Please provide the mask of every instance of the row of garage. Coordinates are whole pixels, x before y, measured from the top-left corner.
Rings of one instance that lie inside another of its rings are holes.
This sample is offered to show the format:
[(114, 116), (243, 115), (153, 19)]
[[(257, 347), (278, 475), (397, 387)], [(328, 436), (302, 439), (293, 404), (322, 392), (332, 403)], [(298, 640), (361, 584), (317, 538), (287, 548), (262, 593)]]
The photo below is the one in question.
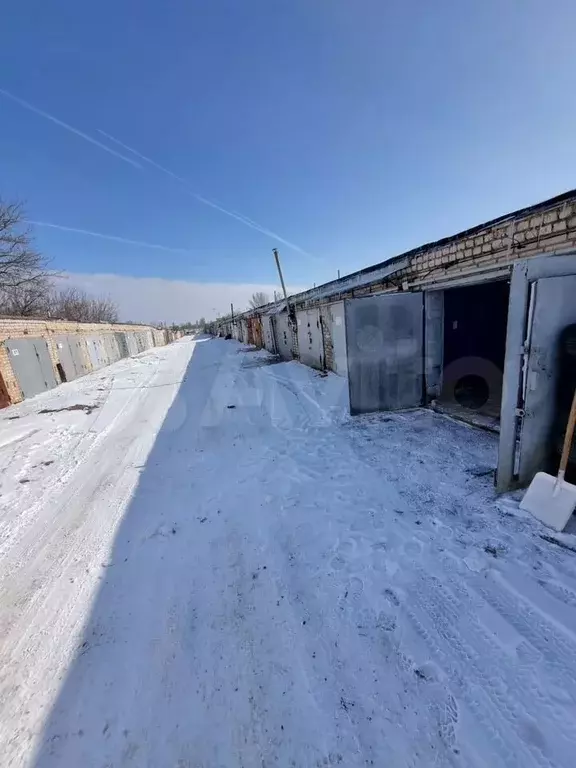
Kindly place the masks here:
[(232, 319), (219, 325), (216, 333), (265, 349), (286, 361), (297, 359), (309, 366), (320, 370), (328, 369), (340, 374), (346, 374), (346, 337), (344, 311), (344, 301), (339, 301), (320, 307), (308, 308), (289, 312), (284, 301), (270, 308)]
[(171, 330), (150, 328), (134, 330), (112, 330), (90, 333), (76, 332), (59, 334), (56, 322), (53, 329), (44, 330), (43, 335), (34, 336), (34, 325), (11, 338), (8, 330), (8, 336), (1, 344), (4, 350), (0, 372), (0, 403), (2, 407), (33, 396), (125, 358), (138, 354), (156, 346), (162, 346), (172, 341), (178, 335)]
[[(297, 296), (289, 299), (290, 313), (285, 302), (218, 323), (215, 332), (264, 348), (286, 360), (296, 359), (314, 368), (331, 370), (348, 378), (351, 414), (426, 406), (499, 433), (499, 454), (496, 480), (499, 491), (528, 485), (537, 471), (555, 472), (576, 379), (576, 252), (544, 254), (504, 265), (491, 265), (465, 275), (458, 274), (409, 290), (387, 290), (331, 302), (329, 296), (309, 307)], [(576, 480), (576, 450), (572, 451), (572, 471)]]

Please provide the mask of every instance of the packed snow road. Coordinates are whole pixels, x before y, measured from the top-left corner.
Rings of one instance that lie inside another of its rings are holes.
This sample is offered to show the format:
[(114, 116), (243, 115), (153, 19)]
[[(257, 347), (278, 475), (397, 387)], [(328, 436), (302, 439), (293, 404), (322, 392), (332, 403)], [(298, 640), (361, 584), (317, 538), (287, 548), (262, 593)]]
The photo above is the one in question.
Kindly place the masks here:
[(222, 340), (188, 340), (129, 359), (0, 414), (1, 526), (0, 764), (36, 768), (237, 768), (343, 766), (571, 767), (576, 746), (576, 557), (570, 535), (546, 541), (544, 528), (518, 514), (515, 501), (494, 499), (491, 473), (497, 452), (494, 437), (427, 411), (349, 419), (346, 415), (346, 380), (322, 376), (296, 363), (269, 364), (267, 357)]

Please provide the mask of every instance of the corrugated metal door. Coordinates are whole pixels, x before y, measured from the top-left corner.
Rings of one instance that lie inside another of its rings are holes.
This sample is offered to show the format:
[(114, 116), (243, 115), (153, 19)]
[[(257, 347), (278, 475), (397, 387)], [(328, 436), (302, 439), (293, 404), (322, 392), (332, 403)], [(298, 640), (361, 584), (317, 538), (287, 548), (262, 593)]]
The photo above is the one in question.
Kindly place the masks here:
[(340, 375), (347, 375), (347, 361), (346, 338), (344, 303), (338, 302), (329, 306), (330, 327), (333, 349), (333, 370)]
[(27, 338), (29, 339), (6, 340), (4, 343), (9, 353), (13, 371), (17, 379), (24, 398), (28, 398), (57, 386), (57, 383), (47, 345), (43, 339), (37, 338)]
[(262, 321), (263, 341), (265, 349), (273, 354), (276, 354), (276, 348), (272, 325), (270, 316), (264, 315), (262, 317)]
[(551, 435), (555, 419), (557, 403), (559, 337), (565, 327), (576, 322), (576, 275), (538, 279), (533, 283), (528, 333), (525, 345), (527, 352), (523, 379), (524, 407), (520, 437), (518, 475), (520, 486), (528, 485), (538, 471), (546, 469), (551, 449)]
[(292, 343), (292, 331), (289, 324), (288, 312), (281, 312), (273, 317), (273, 324), (276, 347), (280, 356), (284, 360), (293, 360)]
[(345, 301), (346, 330), (350, 407), (352, 414), (385, 410), (392, 410), (418, 406), (423, 402), (423, 293), (405, 293), (349, 300)]
[(299, 356), (302, 363), (315, 368), (322, 369), (324, 366), (324, 355), (322, 331), (320, 323), (320, 317), (319, 308), (297, 311), (297, 330), (299, 349)]
[(71, 381), (75, 379), (80, 375), (76, 368), (71, 349), (68, 336), (64, 335), (59, 335), (54, 337), (59, 361), (62, 366), (67, 381)]

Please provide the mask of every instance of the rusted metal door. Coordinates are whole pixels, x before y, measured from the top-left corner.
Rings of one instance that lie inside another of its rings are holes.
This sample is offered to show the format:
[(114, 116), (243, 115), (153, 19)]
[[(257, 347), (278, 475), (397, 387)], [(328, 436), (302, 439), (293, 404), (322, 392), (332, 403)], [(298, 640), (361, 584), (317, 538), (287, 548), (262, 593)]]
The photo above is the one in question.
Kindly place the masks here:
[(0, 410), (10, 405), (11, 401), (1, 373), (0, 374)]
[(256, 316), (249, 318), (249, 342), (259, 348), (263, 348), (262, 331), (261, 321), (259, 316)]

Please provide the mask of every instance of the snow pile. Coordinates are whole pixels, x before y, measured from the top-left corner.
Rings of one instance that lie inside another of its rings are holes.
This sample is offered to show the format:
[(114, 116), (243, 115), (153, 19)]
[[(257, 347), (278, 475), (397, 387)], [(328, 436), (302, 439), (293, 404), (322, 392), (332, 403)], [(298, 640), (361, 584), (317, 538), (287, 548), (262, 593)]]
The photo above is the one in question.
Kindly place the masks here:
[[(8, 765), (55, 766), (321, 766), (570, 766), (576, 745), (576, 562), (569, 535), (558, 544), (542, 538), (543, 528), (517, 514), (514, 499), (496, 500), (491, 482), (497, 448), (494, 436), (428, 411), (351, 418), (346, 415), (347, 381), (291, 363), (272, 364), (266, 353), (242, 352), (237, 342), (213, 340), (172, 346), (151, 363), (150, 376), (135, 399), (117, 400), (125, 383), (113, 372), (115, 384), (96, 411), (29, 415), (25, 430), (41, 429), (1, 448), (24, 463), (47, 435), (40, 419), (53, 418), (52, 430), (70, 431), (64, 473), (54, 464), (40, 470), (62, 479), (60, 491), (43, 501), (32, 482), (25, 486), (38, 505), (7, 551), (8, 563), (27, 538), (31, 555), (5, 578), (1, 599), (10, 619), (2, 650), (4, 666), (0, 747)], [(102, 382), (91, 376), (67, 402), (91, 402)], [(128, 361), (121, 377), (135, 376), (134, 386), (142, 387), (140, 364)], [(85, 451), (84, 463), (72, 468), (73, 444)], [(103, 414), (112, 397), (116, 403), (99, 425), (92, 420)], [(53, 393), (46, 393), (41, 407), (54, 407)]]

